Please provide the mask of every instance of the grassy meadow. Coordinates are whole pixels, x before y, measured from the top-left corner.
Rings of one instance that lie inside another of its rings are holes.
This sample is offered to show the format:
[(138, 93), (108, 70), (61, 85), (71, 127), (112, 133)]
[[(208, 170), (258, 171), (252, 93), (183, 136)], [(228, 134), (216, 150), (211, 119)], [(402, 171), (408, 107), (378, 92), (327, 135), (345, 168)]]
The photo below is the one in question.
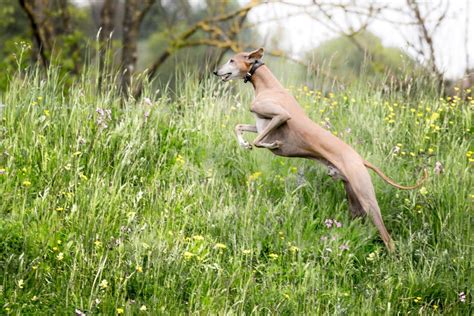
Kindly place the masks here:
[(426, 166), (431, 176), (421, 189), (400, 192), (371, 173), (386, 226), (396, 243), (396, 254), (388, 255), (372, 223), (366, 219), (350, 220), (343, 184), (332, 180), (322, 166), (308, 160), (280, 158), (263, 149), (241, 150), (234, 136), (234, 125), (254, 122), (247, 108), (253, 97), (250, 85), (239, 82), (225, 84), (214, 78), (199, 79), (190, 72), (181, 73), (176, 88), (162, 88), (157, 94), (148, 86), (142, 99), (122, 105), (112, 85), (97, 91), (97, 79), (91, 69), (67, 89), (54, 66), (46, 78), (35, 69), (13, 76), (8, 91), (0, 95), (0, 272), (0, 314), (23, 315), (115, 315), (241, 314), (328, 315), (351, 315), (434, 314), (467, 315), (473, 311), (472, 204), (473, 200), (472, 100), (449, 99), (415, 86), (409, 94), (360, 85), (345, 90), (317, 92), (302, 84), (287, 85), (313, 120), (329, 128), (400, 184), (414, 184)]

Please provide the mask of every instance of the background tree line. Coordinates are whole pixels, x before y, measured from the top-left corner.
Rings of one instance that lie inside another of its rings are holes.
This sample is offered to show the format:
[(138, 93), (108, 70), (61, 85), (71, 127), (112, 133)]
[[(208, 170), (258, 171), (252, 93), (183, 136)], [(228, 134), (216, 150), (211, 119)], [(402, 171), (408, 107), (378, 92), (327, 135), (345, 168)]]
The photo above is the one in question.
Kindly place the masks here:
[[(407, 0), (402, 6), (396, 7), (383, 3), (362, 1), (320, 1), (304, 2), (279, 0), (267, 1), (253, 0), (242, 6), (236, 0), (203, 0), (197, 4), (188, 0), (95, 0), (83, 1), (61, 0), (0, 0), (0, 65), (4, 71), (0, 76), (0, 89), (6, 88), (10, 74), (17, 68), (39, 62), (46, 70), (52, 62), (60, 65), (66, 81), (80, 74), (86, 62), (94, 61), (98, 63), (99, 80), (98, 85), (118, 72), (121, 95), (138, 97), (141, 93), (143, 80), (157, 79), (163, 82), (172, 81), (177, 63), (198, 64), (197, 71), (211, 69), (221, 62), (226, 53), (263, 45), (267, 47), (267, 55), (285, 59), (297, 65), (300, 74), (321, 77), (328, 81), (346, 84), (358, 79), (361, 73), (377, 80), (397, 81), (396, 86), (403, 88), (410, 79), (404, 74), (415, 69), (432, 76), (441, 85), (446, 82), (438, 63), (433, 39), (439, 26), (448, 18), (446, 13), (450, 5), (442, 7), (443, 1), (428, 5), (412, 0)], [(339, 36), (320, 45), (298, 60), (280, 48), (281, 38), (261, 36), (257, 30), (258, 23), (266, 23), (272, 20), (251, 23), (248, 19), (249, 12), (260, 6), (270, 4), (284, 5), (298, 14), (307, 15)], [(417, 56), (424, 60), (423, 64), (400, 49), (383, 47), (380, 40), (367, 29), (376, 20), (390, 20), (391, 16), (404, 17), (388, 22), (411, 25), (418, 36), (417, 41), (406, 39), (407, 44)], [(462, 85), (471, 85), (468, 68)], [(336, 16), (343, 17), (345, 21), (353, 21), (355, 16), (357, 22), (343, 23)], [(437, 14), (433, 14), (434, 7), (438, 8)], [(466, 53), (466, 65), (470, 58)], [(466, 42), (469, 33), (466, 28)]]

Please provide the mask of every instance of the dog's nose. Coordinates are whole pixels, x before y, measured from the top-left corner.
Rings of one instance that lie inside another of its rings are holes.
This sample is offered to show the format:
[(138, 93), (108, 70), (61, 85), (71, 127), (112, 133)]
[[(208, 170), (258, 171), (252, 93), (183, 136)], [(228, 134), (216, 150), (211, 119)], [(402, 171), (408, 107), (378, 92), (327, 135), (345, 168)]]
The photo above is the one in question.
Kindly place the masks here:
[(216, 69), (215, 71), (214, 69), (213, 74), (217, 76), (218, 75), (218, 71)]

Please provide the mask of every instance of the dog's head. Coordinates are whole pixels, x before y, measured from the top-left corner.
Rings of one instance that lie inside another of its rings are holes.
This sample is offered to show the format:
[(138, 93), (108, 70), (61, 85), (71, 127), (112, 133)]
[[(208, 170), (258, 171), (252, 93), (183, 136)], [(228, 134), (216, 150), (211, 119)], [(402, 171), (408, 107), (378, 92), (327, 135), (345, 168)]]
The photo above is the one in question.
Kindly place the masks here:
[(263, 57), (264, 49), (260, 48), (251, 52), (242, 52), (237, 54), (233, 56), (223, 65), (214, 71), (213, 73), (217, 76), (221, 77), (223, 81), (228, 81), (232, 79), (238, 78), (243, 79), (250, 70), (252, 66), (255, 62)]

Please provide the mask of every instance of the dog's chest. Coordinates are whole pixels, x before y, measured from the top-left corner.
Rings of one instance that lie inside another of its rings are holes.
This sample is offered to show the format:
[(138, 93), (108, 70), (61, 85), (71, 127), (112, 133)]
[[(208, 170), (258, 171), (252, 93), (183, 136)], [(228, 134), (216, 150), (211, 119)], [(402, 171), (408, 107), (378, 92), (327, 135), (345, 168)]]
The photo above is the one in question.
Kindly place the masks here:
[(256, 125), (258, 133), (261, 133), (270, 122), (272, 120), (264, 118), (263, 118), (258, 115), (259, 114), (254, 114), (256, 119)]

